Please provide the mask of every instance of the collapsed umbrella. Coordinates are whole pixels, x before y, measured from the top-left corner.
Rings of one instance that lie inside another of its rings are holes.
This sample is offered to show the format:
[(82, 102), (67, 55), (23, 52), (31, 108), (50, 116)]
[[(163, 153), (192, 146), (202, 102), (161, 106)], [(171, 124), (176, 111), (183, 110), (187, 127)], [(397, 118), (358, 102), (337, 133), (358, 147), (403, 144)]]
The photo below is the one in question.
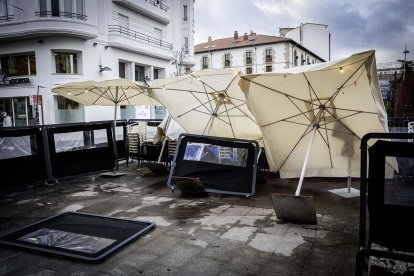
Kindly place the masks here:
[[(361, 138), (368, 132), (388, 132), (385, 108), (380, 93), (375, 61), (375, 51), (370, 51), (356, 54), (342, 60), (293, 68), (274, 73), (244, 75), (239, 83), (246, 95), (247, 104), (261, 127), (269, 165), (272, 171), (279, 171), (281, 178), (301, 177), (296, 194), (297, 196), (304, 176), (334, 177), (344, 177), (359, 176), (360, 166), (359, 146)], [(397, 166), (391, 159), (388, 165), (388, 171), (392, 171)]]

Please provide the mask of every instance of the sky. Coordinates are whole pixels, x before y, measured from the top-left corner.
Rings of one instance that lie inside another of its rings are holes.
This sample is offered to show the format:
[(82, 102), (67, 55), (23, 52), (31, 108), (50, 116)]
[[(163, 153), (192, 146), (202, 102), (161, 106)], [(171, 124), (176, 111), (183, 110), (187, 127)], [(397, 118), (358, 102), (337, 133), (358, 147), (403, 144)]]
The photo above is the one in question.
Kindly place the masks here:
[(213, 40), (233, 36), (234, 31), (238, 31), (239, 35), (244, 33), (252, 31), (258, 34), (271, 35), (279, 35), (279, 28), (286, 27), (297, 27), (302, 23), (315, 23), (328, 25), (327, 29), (331, 34), (331, 60), (343, 58), (355, 53), (372, 49), (376, 51), (376, 62), (389, 62), (405, 58), (403, 53), (406, 43), (408, 51), (407, 60), (414, 60), (414, 0), (195, 0), (195, 45), (206, 42), (210, 35)]

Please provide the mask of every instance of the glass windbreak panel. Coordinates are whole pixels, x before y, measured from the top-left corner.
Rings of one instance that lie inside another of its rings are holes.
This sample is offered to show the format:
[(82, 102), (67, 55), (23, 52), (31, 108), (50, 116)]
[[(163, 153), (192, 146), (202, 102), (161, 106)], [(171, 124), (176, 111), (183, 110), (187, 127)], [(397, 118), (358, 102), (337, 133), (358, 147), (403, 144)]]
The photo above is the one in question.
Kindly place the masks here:
[(218, 164), (233, 166), (246, 167), (248, 154), (248, 149), (244, 148), (227, 147), (216, 145), (200, 143), (193, 143), (189, 142), (191, 143), (187, 143), (183, 160), (204, 162)]
[(31, 136), (9, 137), (0, 137), (0, 159), (7, 159), (25, 156), (33, 155), (38, 153), (36, 146), (35, 135)]
[(33, 232), (18, 238), (18, 240), (26, 242), (31, 243), (53, 247), (56, 247), (71, 250), (88, 253), (96, 253), (107, 247), (116, 241), (116, 240), (76, 233), (68, 232), (60, 230), (50, 229), (46, 228), (42, 228)]
[(93, 130), (93, 135), (94, 139), (93, 139), (95, 147), (96, 146), (107, 146), (108, 140), (107, 133), (106, 129), (96, 129), (98, 130)]
[(85, 121), (84, 118), (84, 107), (83, 105), (59, 95), (58, 95), (56, 96), (55, 97), (55, 117), (56, 123), (66, 123), (81, 122)]
[[(395, 172), (392, 178), (388, 179), (385, 179), (384, 194), (384, 203), (391, 205), (414, 206), (414, 158), (396, 157), (398, 164), (398, 172)], [(386, 166), (386, 172), (387, 170), (387, 165)]]
[(83, 131), (76, 131), (78, 132), (59, 133), (55, 133), (54, 135), (55, 149), (56, 153), (63, 152), (78, 150), (81, 150), (85, 148)]
[(115, 129), (115, 133), (116, 139), (117, 141), (125, 139), (124, 138), (124, 133), (123, 126), (117, 126)]

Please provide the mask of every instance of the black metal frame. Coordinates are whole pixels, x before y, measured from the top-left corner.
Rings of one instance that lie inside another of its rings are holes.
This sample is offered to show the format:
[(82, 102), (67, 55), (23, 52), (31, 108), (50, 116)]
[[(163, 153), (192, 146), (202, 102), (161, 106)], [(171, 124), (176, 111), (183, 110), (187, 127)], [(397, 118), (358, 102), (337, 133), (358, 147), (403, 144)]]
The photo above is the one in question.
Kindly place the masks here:
[[(398, 260), (406, 262), (414, 262), (414, 255), (410, 255), (394, 252), (396, 251), (383, 251), (370, 248), (370, 241), (368, 241), (368, 246), (366, 237), (367, 233), (367, 192), (368, 176), (367, 178), (368, 171), (367, 166), (368, 156), (368, 143), (370, 139), (405, 140), (414, 139), (414, 133), (367, 133), (361, 140), (361, 164), (360, 193), (360, 211), (359, 234), (359, 250), (356, 257), (356, 275), (362, 275), (365, 268), (367, 267), (366, 258), (372, 256)], [(410, 220), (407, 220), (407, 224), (409, 224)]]
[[(0, 244), (4, 245), (17, 247), (42, 253), (88, 262), (94, 262), (92, 263), (100, 262), (129, 243), (155, 228), (156, 226), (153, 222), (116, 218), (85, 213), (75, 212), (67, 212), (37, 222), (0, 236)], [(119, 221), (121, 226), (124, 223), (136, 224), (141, 223), (147, 224), (147, 226), (120, 242), (114, 246), (107, 249), (105, 248), (99, 251), (97, 256), (87, 256), (79, 254), (75, 251), (71, 252), (65, 252), (57, 248), (46, 246), (37, 246), (36, 244), (32, 244), (14, 241), (10, 241), (8, 237), (15, 235), (15, 233), (24, 233), (35, 228), (36, 225), (40, 225), (46, 222), (59, 217), (67, 215), (68, 214), (73, 214), (86, 217), (94, 218), (100, 218), (106, 220)]]

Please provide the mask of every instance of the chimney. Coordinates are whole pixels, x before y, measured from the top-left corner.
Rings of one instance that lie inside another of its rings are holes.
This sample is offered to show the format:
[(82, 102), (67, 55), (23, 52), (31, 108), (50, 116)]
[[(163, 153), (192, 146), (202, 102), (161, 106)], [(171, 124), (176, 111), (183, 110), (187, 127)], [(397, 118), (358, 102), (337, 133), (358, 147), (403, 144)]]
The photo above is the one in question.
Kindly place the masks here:
[(212, 39), (210, 35), (208, 38), (208, 43), (212, 42)]
[(247, 33), (244, 33), (243, 40), (246, 41), (248, 40), (248, 36)]
[(234, 33), (234, 40), (237, 40), (238, 38), (238, 33), (236, 30)]

